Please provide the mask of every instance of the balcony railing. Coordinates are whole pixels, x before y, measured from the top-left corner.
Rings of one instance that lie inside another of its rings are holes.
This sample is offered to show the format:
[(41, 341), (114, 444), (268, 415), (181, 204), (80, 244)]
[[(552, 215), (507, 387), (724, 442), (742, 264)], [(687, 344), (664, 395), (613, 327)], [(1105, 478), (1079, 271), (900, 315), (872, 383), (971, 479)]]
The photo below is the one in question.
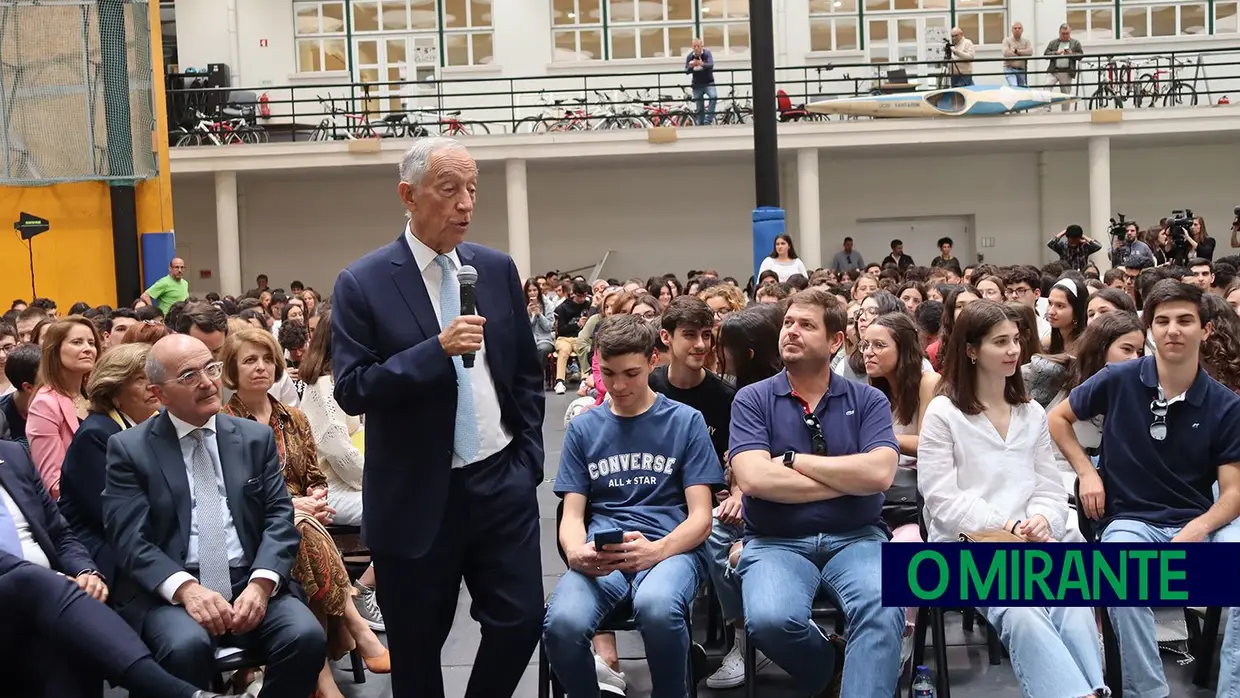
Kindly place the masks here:
[[(170, 84), (167, 92), (172, 146), (295, 141), (319, 141), (447, 135), (452, 136), (649, 128), (659, 126), (698, 127), (698, 108), (690, 89), (691, 77), (682, 71), (390, 82), (386, 83), (349, 83), (257, 88), (186, 88)], [(1048, 74), (1064, 56), (1033, 56), (1025, 59), (1029, 86), (1069, 92), (1078, 99), (1066, 105), (1069, 110), (1183, 108), (1226, 103), (1233, 94), (1240, 100), (1240, 46), (1177, 52), (1133, 52), (1081, 56), (1070, 89), (1049, 85)], [(826, 121), (863, 118), (807, 113), (801, 105), (821, 100), (948, 87), (950, 61), (938, 60), (894, 63), (842, 63), (776, 68), (778, 103), (770, 105), (782, 121)], [(743, 125), (753, 119), (752, 81), (750, 69), (715, 68), (717, 103), (711, 126)], [(1005, 84), (1004, 57), (985, 57), (971, 61), (973, 81), (979, 85)]]

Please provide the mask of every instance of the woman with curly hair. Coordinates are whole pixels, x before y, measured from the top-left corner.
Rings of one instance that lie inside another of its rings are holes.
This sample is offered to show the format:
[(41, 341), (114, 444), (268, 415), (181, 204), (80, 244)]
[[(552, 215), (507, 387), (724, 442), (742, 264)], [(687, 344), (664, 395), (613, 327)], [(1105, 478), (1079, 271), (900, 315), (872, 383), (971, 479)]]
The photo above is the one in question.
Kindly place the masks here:
[(1201, 359), (1206, 372), (1212, 377), (1234, 392), (1240, 393), (1240, 317), (1224, 297), (1212, 294), (1204, 294), (1202, 298), (1203, 319), (1209, 329), (1209, 333), (1203, 341)]

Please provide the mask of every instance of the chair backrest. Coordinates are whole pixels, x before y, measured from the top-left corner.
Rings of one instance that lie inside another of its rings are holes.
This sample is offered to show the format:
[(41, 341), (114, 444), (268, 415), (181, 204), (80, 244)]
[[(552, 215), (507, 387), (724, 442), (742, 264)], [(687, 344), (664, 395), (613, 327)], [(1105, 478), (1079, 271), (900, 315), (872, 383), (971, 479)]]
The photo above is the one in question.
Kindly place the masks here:
[(786, 112), (792, 110), (792, 103), (788, 95), (785, 90), (781, 89), (777, 91), (777, 107), (780, 112)]

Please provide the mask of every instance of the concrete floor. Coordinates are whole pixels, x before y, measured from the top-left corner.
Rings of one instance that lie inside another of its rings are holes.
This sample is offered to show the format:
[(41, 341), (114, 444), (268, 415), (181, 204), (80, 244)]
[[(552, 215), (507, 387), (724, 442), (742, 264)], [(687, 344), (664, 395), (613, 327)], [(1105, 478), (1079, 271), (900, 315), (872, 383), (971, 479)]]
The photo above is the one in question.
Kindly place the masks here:
[[(958, 615), (948, 615), (947, 640), (949, 645), (967, 645), (949, 648), (952, 693), (955, 698), (1020, 698), (1021, 692), (1007, 660), (998, 666), (988, 665), (983, 636), (978, 630), (971, 637), (962, 632)], [(554, 520), (557, 498), (551, 490), (558, 464), (564, 435), (563, 415), (573, 395), (559, 396), (548, 393), (544, 431), (546, 451), (546, 482), (538, 489), (542, 528), (542, 557), (544, 589), (551, 592), (565, 568), (556, 551)], [(469, 594), (462, 588), (454, 626), (442, 654), (446, 693), (450, 698), (463, 696), (479, 640), (479, 628), (469, 615)], [(629, 697), (650, 696), (650, 677), (644, 662), (641, 639), (636, 633), (621, 633), (618, 639), (622, 668), (629, 680)], [(365, 684), (353, 684), (346, 659), (337, 667), (336, 676), (341, 690), (350, 698), (380, 698), (391, 695), (388, 677), (368, 674)], [(1173, 657), (1163, 656), (1172, 697), (1181, 698), (1204, 698), (1215, 693), (1194, 687), (1191, 682), (1191, 666), (1180, 666)], [(762, 698), (803, 698), (786, 674), (773, 665), (759, 673), (759, 690)], [(537, 694), (537, 658), (535, 654), (519, 688), (515, 698), (534, 698)], [(713, 691), (703, 688), (698, 694), (703, 698), (718, 698), (743, 695), (743, 689)], [(113, 691), (107, 698), (123, 698), (124, 691)], [(712, 655), (712, 660), (716, 665), (721, 657)]]

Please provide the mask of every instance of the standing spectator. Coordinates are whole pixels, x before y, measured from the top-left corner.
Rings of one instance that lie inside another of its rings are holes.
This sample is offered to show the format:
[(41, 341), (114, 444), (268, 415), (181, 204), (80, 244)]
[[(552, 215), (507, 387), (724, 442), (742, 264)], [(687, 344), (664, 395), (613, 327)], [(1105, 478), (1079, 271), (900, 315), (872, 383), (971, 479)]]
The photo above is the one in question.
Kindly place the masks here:
[(188, 280), (184, 278), (185, 266), (184, 260), (180, 258), (174, 258), (169, 262), (168, 274), (158, 280), (141, 295), (141, 299), (148, 304), (157, 305), (163, 314), (167, 314), (169, 309), (174, 303), (185, 300), (189, 297), (189, 287)]
[(915, 265), (913, 258), (903, 253), (903, 242), (899, 239), (895, 239), (890, 242), (891, 253), (881, 261), (880, 268), (890, 265), (894, 265), (898, 270), (902, 272), (907, 268)]
[(779, 343), (785, 371), (739, 390), (734, 400), (730, 436), (731, 467), (744, 495), (743, 512), (748, 538), (738, 565), (749, 637), (794, 679), (800, 689), (815, 695), (826, 690), (841, 659), (838, 650), (809, 617), (813, 601), (824, 586), (846, 615), (849, 633), (840, 695), (850, 698), (886, 698), (894, 693), (898, 680), (905, 610), (881, 604), (881, 547), (889, 538), (880, 521), (884, 495), (895, 474), (899, 447), (894, 434), (888, 400), (875, 388), (831, 374), (829, 360), (843, 342), (848, 319), (842, 302), (826, 292), (813, 289), (797, 292), (786, 309)]
[(759, 273), (770, 270), (776, 273), (780, 283), (786, 282), (791, 276), (798, 274), (808, 277), (809, 273), (806, 268), (803, 261), (799, 259), (789, 234), (778, 234), (775, 240), (773, 250), (763, 261), (759, 269)]
[(717, 92), (713, 73), (715, 65), (712, 52), (705, 47), (701, 38), (693, 38), (691, 53), (687, 55), (685, 63), (685, 72), (692, 75), (692, 93), (697, 106), (697, 125), (714, 124), (717, 100)]
[(836, 254), (833, 259), (831, 268), (841, 275), (855, 273), (866, 266), (861, 254), (853, 250), (853, 239), (850, 237), (845, 237), (841, 251)]
[(931, 262), (931, 268), (941, 268), (953, 271), (957, 277), (962, 275), (961, 265), (958, 259), (952, 256), (952, 252), (954, 245), (952, 238), (948, 237), (942, 237), (937, 242), (937, 246), (940, 251), (940, 255), (935, 257)]
[(1012, 34), (1003, 40), (1002, 45), (1004, 57), (1008, 59), (1003, 62), (1003, 71), (1008, 85), (1015, 87), (1028, 87), (1027, 76), (1027, 61), (1020, 58), (1032, 56), (1033, 50), (1031, 41), (1023, 36), (1023, 24), (1017, 21), (1011, 26)]
[(1091, 238), (1084, 235), (1082, 228), (1078, 225), (1073, 224), (1058, 233), (1048, 242), (1047, 247), (1058, 254), (1065, 268), (1083, 272), (1090, 263), (1089, 256), (1103, 249), (1101, 245)]
[[(1049, 80), (1049, 85), (1058, 85), (1062, 93), (1070, 95), (1073, 82), (1077, 73), (1078, 64), (1083, 54), (1083, 49), (1079, 41), (1071, 37), (1071, 27), (1066, 23), (1060, 25), (1058, 38), (1049, 42), (1043, 55), (1057, 57), (1049, 62), (1048, 70)], [(1065, 101), (1061, 107), (1064, 112), (1069, 109), (1070, 103)]]
[(964, 36), (963, 31), (958, 27), (952, 27), (949, 47), (952, 58), (950, 65), (951, 87), (971, 86), (974, 84), (972, 74), (975, 51), (973, 42)]

